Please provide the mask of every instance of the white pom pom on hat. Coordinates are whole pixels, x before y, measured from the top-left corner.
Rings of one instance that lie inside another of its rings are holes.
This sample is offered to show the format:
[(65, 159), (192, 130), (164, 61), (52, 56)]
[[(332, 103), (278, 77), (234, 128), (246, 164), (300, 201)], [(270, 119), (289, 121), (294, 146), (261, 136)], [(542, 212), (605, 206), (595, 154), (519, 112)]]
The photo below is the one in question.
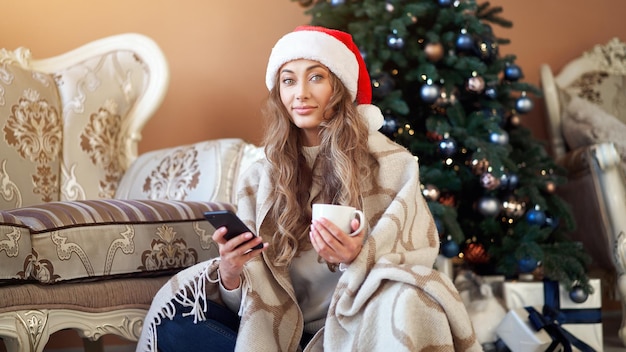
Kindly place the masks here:
[(364, 61), (358, 48), (354, 42), (351, 35), (345, 32), (317, 26), (299, 26), (292, 32), (285, 35), (275, 44), (270, 55), (266, 72), (266, 87), (271, 90), (274, 86), (278, 71), (283, 64), (298, 59), (305, 59), (317, 61), (323, 64), (341, 80), (351, 94), (353, 100), (358, 104), (357, 109), (368, 125), (370, 132), (377, 131), (382, 125), (384, 121), (382, 114), (379, 108), (371, 104), (372, 92), (370, 77)]

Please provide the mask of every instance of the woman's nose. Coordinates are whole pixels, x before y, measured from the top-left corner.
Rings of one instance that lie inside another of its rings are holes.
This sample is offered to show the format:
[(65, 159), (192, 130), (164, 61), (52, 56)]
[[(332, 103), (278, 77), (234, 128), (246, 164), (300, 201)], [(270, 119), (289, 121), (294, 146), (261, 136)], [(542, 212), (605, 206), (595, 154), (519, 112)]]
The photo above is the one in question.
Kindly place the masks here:
[(304, 99), (308, 97), (309, 93), (309, 91), (306, 85), (307, 84), (300, 84), (297, 89), (297, 93), (296, 98), (300, 100), (300, 99)]

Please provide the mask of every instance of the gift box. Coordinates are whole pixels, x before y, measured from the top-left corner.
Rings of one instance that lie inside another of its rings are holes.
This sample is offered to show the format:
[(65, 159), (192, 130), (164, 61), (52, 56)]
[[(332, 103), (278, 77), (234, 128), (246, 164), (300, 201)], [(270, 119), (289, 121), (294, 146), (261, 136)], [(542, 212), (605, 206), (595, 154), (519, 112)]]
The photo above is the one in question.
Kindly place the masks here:
[(544, 330), (536, 330), (532, 327), (528, 318), (529, 314), (525, 308), (510, 309), (496, 328), (496, 334), (506, 345), (512, 352), (544, 352), (552, 345), (553, 341), (552, 337)]
[[(594, 291), (584, 302), (578, 303), (571, 300), (569, 290), (553, 281), (517, 282), (508, 281), (504, 283), (503, 292), (506, 306), (509, 310), (513, 310), (532, 306), (540, 315), (547, 315), (548, 319), (555, 320), (559, 327), (574, 338), (580, 340), (590, 347), (597, 351), (603, 351), (603, 338), (601, 316), (601, 288), (599, 279), (591, 279), (590, 283)], [(581, 349), (576, 346), (572, 346), (575, 351)]]

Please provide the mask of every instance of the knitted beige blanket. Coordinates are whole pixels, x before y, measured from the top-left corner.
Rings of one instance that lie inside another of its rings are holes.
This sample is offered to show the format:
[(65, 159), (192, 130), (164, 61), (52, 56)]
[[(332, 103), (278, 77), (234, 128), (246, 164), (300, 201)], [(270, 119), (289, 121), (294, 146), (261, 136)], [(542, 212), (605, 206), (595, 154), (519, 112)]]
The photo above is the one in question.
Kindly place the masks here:
[[(410, 153), (381, 134), (375, 133), (370, 135), (369, 147), (379, 163), (379, 172), (372, 187), (363, 194), (364, 212), (371, 228), (361, 253), (342, 275), (333, 296), (325, 325), (306, 346), (305, 351), (481, 351), (465, 308), (454, 286), (448, 277), (432, 268), (438, 251), (439, 239), (432, 217), (420, 192), (418, 163)], [(242, 287), (241, 323), (236, 346), (236, 351), (298, 351), (304, 324), (302, 314), (299, 310), (287, 268), (277, 268), (271, 264), (271, 249), (245, 265)], [(158, 292), (148, 313), (136, 351), (155, 351), (158, 338), (155, 327), (164, 319), (171, 319), (175, 313), (172, 302), (177, 301), (187, 309), (182, 314), (191, 316), (197, 321), (203, 320), (207, 300), (220, 302), (217, 272), (219, 260), (215, 259), (191, 267), (177, 274)], [(240, 192), (238, 214), (244, 221), (267, 241), (274, 231), (263, 221), (269, 206), (264, 201), (271, 190), (268, 176), (264, 173), (263, 162), (252, 167)]]

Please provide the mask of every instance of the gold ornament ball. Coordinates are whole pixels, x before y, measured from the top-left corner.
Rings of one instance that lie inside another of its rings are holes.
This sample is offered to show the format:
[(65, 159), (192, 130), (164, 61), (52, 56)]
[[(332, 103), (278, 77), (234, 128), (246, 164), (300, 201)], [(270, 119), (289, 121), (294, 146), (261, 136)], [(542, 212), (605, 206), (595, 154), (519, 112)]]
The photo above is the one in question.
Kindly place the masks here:
[(546, 192), (551, 194), (555, 192), (556, 188), (556, 184), (552, 181), (547, 181), (545, 185), (545, 190)]
[(475, 175), (481, 175), (487, 171), (490, 165), (489, 161), (485, 158), (481, 158), (483, 159), (472, 159), (471, 164), (472, 170)]
[(515, 114), (514, 114), (509, 117), (509, 121), (511, 125), (516, 127), (521, 125), (521, 119), (519, 115)]
[(440, 43), (429, 43), (425, 45), (424, 51), (428, 60), (432, 62), (436, 62), (442, 59), (444, 55), (444, 49), (442, 44)]

